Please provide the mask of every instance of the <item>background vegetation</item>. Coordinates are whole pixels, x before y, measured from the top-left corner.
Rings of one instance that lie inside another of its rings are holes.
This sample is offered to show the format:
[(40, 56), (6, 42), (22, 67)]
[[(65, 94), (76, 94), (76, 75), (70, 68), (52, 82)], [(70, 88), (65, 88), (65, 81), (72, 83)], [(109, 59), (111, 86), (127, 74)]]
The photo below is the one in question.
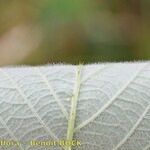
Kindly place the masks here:
[(55, 62), (77, 63), (82, 62), (86, 63), (102, 61), (113, 61), (146, 60), (150, 59), (150, 0), (0, 0), (0, 65), (21, 64), (27, 64), (34, 65)]

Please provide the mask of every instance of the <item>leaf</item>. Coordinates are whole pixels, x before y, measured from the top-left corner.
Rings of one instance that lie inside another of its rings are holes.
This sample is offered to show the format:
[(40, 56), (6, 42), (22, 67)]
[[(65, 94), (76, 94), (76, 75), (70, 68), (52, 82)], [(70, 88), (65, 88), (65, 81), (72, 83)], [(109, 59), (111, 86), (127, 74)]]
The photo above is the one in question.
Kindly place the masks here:
[[(84, 65), (77, 66), (71, 65), (54, 65), (34, 67), (5, 67), (0, 69), (0, 139), (20, 141), (20, 146), (16, 146), (4, 147), (4, 149), (15, 150), (31, 150), (38, 149), (43, 150), (47, 149), (58, 150), (150, 150), (150, 62), (136, 62), (134, 63), (112, 63)], [(44, 147), (42, 146), (32, 147), (29, 142), (33, 140), (42, 141), (55, 140), (57, 141), (62, 139), (71, 141), (72, 140), (77, 140), (81, 142), (81, 146), (62, 146)]]

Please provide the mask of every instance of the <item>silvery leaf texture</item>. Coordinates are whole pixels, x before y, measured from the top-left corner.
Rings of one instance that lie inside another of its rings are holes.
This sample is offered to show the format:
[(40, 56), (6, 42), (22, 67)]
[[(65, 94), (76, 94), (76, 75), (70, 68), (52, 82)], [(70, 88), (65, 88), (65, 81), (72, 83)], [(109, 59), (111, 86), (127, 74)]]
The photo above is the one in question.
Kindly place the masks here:
[[(127, 62), (125, 63), (107, 63), (83, 65), (65, 65), (61, 64), (32, 67), (28, 66), (16, 67), (4, 67), (0, 68), (0, 140), (4, 139), (8, 140), (21, 141), (21, 143), (17, 146), (0, 147), (1, 150), (49, 150), (47, 149), (54, 150), (150, 150), (150, 62), (137, 62), (131, 63)], [(79, 146), (62, 146), (44, 147), (40, 146), (34, 147), (27, 143), (28, 141), (35, 140), (39, 141), (54, 140), (79, 140), (82, 144)]]

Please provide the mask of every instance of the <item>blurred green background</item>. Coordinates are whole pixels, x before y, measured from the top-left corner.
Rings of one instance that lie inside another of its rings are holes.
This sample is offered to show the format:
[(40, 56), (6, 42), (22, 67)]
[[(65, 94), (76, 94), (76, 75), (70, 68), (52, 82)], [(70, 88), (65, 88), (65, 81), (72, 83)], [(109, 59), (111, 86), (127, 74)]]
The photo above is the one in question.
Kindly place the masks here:
[(58, 63), (62, 62), (75, 64), (80, 62), (89, 63), (93, 62), (112, 61), (150, 60), (150, 0), (37, 0), (0, 0), (0, 65), (25, 64), (35, 65), (49, 63)]

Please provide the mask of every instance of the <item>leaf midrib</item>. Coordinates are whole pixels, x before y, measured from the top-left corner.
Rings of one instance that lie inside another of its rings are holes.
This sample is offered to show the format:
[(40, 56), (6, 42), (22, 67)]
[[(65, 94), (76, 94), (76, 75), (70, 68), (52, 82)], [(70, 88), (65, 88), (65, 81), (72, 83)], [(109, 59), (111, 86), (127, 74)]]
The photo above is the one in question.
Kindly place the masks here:
[[(67, 137), (67, 141), (72, 141), (73, 139), (74, 134), (74, 130), (76, 118), (77, 104), (79, 96), (81, 84), (81, 75), (83, 66), (81, 65), (79, 65), (77, 69), (76, 75), (76, 79), (74, 89), (73, 96), (71, 100), (71, 104), (70, 115), (68, 122)], [(70, 146), (66, 147), (66, 150), (71, 150), (72, 148), (73, 147)]]

